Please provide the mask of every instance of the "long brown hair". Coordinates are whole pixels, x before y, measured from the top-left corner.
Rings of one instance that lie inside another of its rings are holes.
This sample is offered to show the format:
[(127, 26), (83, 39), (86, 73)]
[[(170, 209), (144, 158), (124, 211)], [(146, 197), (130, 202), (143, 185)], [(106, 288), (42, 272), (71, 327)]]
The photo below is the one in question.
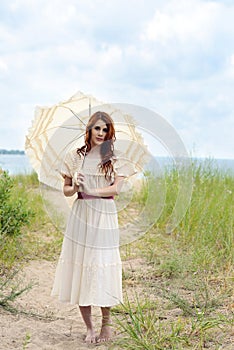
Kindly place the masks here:
[(104, 141), (101, 145), (100, 149), (101, 157), (101, 163), (100, 163), (102, 171), (105, 173), (105, 177), (111, 176), (113, 170), (113, 166), (111, 160), (114, 154), (114, 141), (116, 141), (114, 124), (112, 118), (106, 112), (96, 111), (90, 118), (86, 127), (85, 140), (85, 145), (77, 149), (77, 153), (80, 155), (82, 154), (83, 156), (91, 150), (91, 137), (92, 129), (95, 124), (98, 120), (102, 120), (106, 124), (107, 128), (107, 133)]

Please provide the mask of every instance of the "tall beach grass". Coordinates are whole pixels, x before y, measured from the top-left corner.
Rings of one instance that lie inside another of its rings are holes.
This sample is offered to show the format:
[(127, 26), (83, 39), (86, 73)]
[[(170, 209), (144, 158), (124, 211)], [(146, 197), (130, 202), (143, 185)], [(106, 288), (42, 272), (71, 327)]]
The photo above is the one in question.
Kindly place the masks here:
[[(233, 343), (232, 329), (234, 322), (233, 311), (233, 283), (234, 279), (233, 266), (234, 253), (233, 234), (233, 209), (234, 177), (233, 173), (221, 171), (210, 159), (202, 163), (194, 162), (187, 171), (192, 172), (192, 182), (193, 189), (190, 202), (185, 214), (175, 229), (168, 234), (167, 229), (168, 221), (176, 201), (178, 186), (179, 175), (176, 168), (168, 169), (160, 181), (164, 181), (166, 190), (164, 206), (160, 216), (151, 229), (139, 240), (127, 247), (122, 247), (122, 255), (127, 259), (131, 259), (131, 255), (141, 257), (145, 262), (143, 270), (137, 277), (131, 270), (124, 273), (124, 282), (126, 286), (126, 300), (124, 304), (112, 311), (121, 335), (120, 340), (116, 342), (121, 349), (214, 349), (232, 349)], [(150, 187), (144, 186), (137, 193), (135, 197), (137, 201), (144, 202)], [(126, 279), (130, 280), (137, 290), (129, 298), (129, 284)]]

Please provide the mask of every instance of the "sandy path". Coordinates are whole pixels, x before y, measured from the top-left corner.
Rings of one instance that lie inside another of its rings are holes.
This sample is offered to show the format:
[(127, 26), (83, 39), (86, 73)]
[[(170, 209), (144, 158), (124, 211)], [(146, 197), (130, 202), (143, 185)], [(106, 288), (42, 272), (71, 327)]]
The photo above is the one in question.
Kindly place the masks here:
[[(22, 349), (37, 350), (81, 350), (90, 348), (107, 349), (110, 347), (106, 344), (96, 345), (88, 345), (83, 342), (85, 331), (84, 325), (79, 313), (77, 306), (59, 303), (56, 298), (50, 296), (50, 292), (52, 287), (55, 269), (55, 263), (44, 261), (32, 261), (24, 268), (24, 281), (33, 281), (37, 283), (28, 293), (17, 299), (17, 306), (22, 307), (24, 310), (36, 312), (42, 315), (52, 316), (54, 319), (40, 319), (23, 315), (12, 315), (0, 309), (0, 350)], [(99, 308), (94, 308), (94, 321), (98, 332), (100, 324), (100, 312)]]

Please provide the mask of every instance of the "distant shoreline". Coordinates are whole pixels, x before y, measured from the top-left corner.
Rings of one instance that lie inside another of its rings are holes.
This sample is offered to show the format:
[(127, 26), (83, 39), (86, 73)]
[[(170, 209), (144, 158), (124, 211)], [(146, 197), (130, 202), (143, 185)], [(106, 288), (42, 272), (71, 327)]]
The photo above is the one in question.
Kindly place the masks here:
[(11, 154), (14, 155), (25, 155), (25, 151), (23, 150), (12, 150), (0, 149), (0, 154), (4, 154), (11, 155)]

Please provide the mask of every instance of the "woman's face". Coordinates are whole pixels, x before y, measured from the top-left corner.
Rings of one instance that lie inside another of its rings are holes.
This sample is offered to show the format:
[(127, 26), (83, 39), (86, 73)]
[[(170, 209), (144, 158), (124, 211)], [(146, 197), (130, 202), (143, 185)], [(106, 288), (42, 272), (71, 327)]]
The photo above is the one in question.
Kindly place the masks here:
[(91, 144), (91, 148), (93, 148), (95, 146), (100, 146), (105, 140), (106, 136), (108, 132), (108, 128), (106, 124), (100, 119), (94, 125), (91, 130), (91, 138), (90, 142)]

